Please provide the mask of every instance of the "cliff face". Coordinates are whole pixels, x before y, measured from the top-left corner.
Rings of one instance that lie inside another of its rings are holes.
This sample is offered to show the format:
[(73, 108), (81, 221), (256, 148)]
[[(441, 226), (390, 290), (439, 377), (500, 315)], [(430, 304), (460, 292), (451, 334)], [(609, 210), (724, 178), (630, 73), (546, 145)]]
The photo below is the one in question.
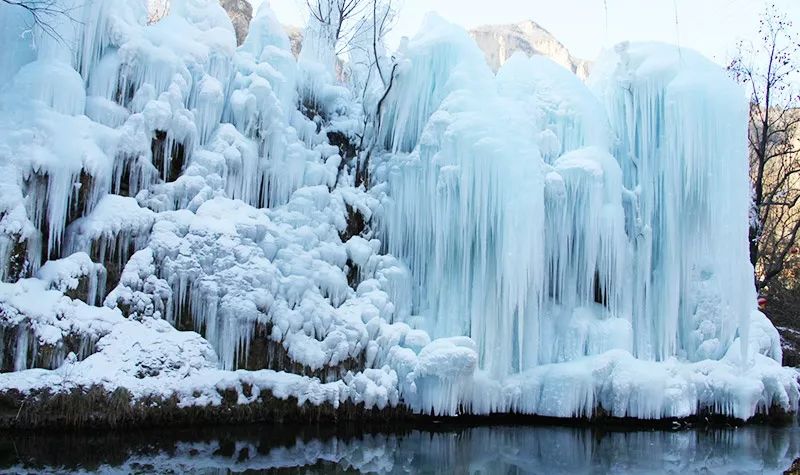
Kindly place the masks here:
[(230, 17), (234, 27), (238, 44), (241, 45), (244, 41), (249, 31), (250, 23), (253, 16), (253, 9), (251, 4), (246, 0), (219, 0), (222, 6)]
[[(538, 55), (547, 57), (568, 69), (584, 81), (589, 76), (591, 62), (573, 56), (566, 47), (549, 32), (533, 21), (527, 20), (516, 24), (498, 25), (484, 25), (468, 32), (483, 52), (491, 69), (495, 72), (517, 51), (523, 51), (527, 56)], [(294, 26), (284, 25), (284, 29), (289, 37), (293, 54), (298, 57), (303, 41), (303, 29)], [(226, 2), (232, 0), (222, 0), (224, 7)]]
[(485, 55), (489, 65), (495, 72), (509, 59), (514, 52), (521, 51), (530, 56), (536, 54), (545, 56), (564, 66), (584, 80), (588, 75), (590, 62), (572, 56), (566, 47), (549, 32), (533, 21), (529, 20), (514, 24), (481, 26), (469, 32)]
[(304, 31), (303, 28), (298, 27), (289, 25), (284, 25), (284, 29), (289, 38), (292, 52), (295, 57), (299, 56), (300, 51), (302, 48)]

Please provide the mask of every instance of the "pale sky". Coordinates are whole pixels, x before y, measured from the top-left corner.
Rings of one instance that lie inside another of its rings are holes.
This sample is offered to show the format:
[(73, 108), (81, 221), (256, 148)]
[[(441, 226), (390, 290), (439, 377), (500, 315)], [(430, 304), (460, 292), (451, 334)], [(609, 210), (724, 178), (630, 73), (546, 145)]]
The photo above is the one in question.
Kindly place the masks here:
[[(395, 0), (400, 6), (399, 19), (389, 39), (389, 47), (397, 45), (401, 36), (413, 36), (418, 31), (427, 12), (435, 11), (448, 20), (467, 28), (488, 24), (513, 23), (528, 19), (535, 21), (548, 30), (570, 50), (574, 56), (593, 60), (602, 49), (625, 40), (638, 41), (651, 40), (668, 42), (695, 49), (723, 65), (729, 59), (738, 40), (754, 37), (758, 24), (759, 15), (765, 8), (767, 0), (432, 0)], [(306, 0), (251, 0), (255, 7), (268, 1), (281, 23), (299, 26), (305, 23)], [(769, 4), (774, 4), (794, 21), (796, 27), (800, 28), (800, 0), (769, 0)]]

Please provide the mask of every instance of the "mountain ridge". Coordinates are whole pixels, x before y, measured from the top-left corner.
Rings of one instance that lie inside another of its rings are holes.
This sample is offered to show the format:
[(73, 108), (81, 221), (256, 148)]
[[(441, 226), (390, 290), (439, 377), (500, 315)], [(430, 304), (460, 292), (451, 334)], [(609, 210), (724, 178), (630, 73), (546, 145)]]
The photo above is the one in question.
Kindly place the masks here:
[(534, 55), (540, 55), (545, 56), (570, 70), (584, 80), (588, 76), (591, 62), (573, 56), (566, 46), (544, 27), (532, 20), (528, 19), (516, 23), (485, 25), (470, 29), (469, 33), (484, 53), (491, 69), (496, 72), (515, 52), (520, 51), (529, 56)]
[[(532, 19), (528, 19), (514, 23), (481, 25), (468, 31), (484, 54), (488, 65), (495, 73), (515, 52), (520, 51), (528, 55), (542, 55), (565, 67), (582, 79), (587, 79), (591, 62), (574, 56), (565, 45), (548, 30)], [(220, 0), (221, 4), (228, 14), (234, 26), (238, 44), (242, 44), (248, 33), (254, 12), (252, 5), (246, 0)], [(303, 34), (302, 28), (289, 25), (282, 25), (290, 39), (293, 55), (298, 56), (302, 44)]]

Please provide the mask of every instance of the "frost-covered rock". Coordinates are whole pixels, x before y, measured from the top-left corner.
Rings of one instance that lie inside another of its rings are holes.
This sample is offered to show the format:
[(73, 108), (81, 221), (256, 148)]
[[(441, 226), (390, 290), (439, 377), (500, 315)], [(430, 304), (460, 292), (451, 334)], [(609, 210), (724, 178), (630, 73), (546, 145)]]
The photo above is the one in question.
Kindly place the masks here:
[(0, 354), (0, 368), (4, 371), (19, 371), (34, 367), (58, 368), (69, 353), (74, 353), (80, 358), (85, 358), (94, 352), (97, 341), (112, 331), (115, 325), (123, 321), (122, 314), (110, 309), (91, 306), (80, 300), (74, 300), (64, 294), (76, 289), (80, 285), (78, 279), (96, 270), (93, 263), (86, 260), (82, 269), (80, 260), (73, 257), (65, 262), (54, 263), (43, 268), (41, 277), (48, 280), (25, 279), (14, 284), (0, 283), (0, 339), (3, 343), (3, 350)]

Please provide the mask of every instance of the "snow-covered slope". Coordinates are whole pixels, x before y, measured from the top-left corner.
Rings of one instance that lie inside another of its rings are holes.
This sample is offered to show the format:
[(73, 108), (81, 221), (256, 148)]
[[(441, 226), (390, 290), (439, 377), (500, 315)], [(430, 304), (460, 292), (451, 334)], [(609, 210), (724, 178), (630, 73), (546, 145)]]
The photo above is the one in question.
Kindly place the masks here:
[(590, 65), (588, 61), (573, 57), (568, 49), (548, 31), (533, 21), (528, 20), (519, 23), (500, 25), (486, 25), (470, 30), (470, 34), (485, 55), (487, 63), (493, 71), (497, 71), (517, 52), (521, 52), (529, 56), (534, 55), (541, 55), (547, 57), (576, 74), (580, 79), (586, 79), (589, 75)]
[(84, 3), (60, 0), (80, 20), (55, 23), (60, 41), (40, 30), (24, 34), (31, 21), (24, 10), (0, 2), (0, 32), (7, 47), (0, 55), (0, 246), (3, 282), (0, 286), (0, 393), (34, 397), (92, 387), (111, 393), (123, 388), (135, 401), (170, 400), (182, 408), (231, 404), (256, 404), (270, 398), (295, 398), (300, 404), (408, 409), (433, 414), (516, 412), (563, 417), (604, 414), (652, 419), (710, 412), (744, 419), (769, 410), (793, 411), (799, 397), (795, 371), (781, 367), (777, 331), (757, 312), (747, 252), (746, 112), (738, 90), (719, 69), (695, 53), (664, 45), (621, 45), (598, 63), (591, 91), (569, 71), (540, 56), (514, 55), (495, 76), (468, 33), (432, 15), (420, 35), (402, 46), (393, 65), (381, 58), (391, 88), (354, 62), (345, 85), (335, 80), (336, 61), (319, 25), (312, 25), (298, 60), (269, 7), (260, 7), (246, 40), (237, 50), (232, 22), (216, 0), (173, 0), (169, 16), (149, 26), (143, 1), (123, 0)]

